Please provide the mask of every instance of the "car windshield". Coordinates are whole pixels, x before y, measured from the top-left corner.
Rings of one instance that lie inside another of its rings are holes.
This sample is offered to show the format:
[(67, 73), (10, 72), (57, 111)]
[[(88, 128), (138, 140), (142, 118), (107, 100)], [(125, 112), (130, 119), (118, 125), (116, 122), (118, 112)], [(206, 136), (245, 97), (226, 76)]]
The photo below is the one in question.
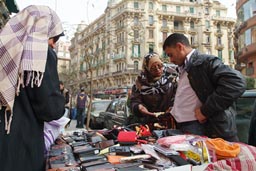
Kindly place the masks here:
[(108, 106), (110, 102), (111, 101), (96, 101), (98, 102), (93, 102), (92, 105), (92, 111), (102, 111), (106, 110), (106, 109)]

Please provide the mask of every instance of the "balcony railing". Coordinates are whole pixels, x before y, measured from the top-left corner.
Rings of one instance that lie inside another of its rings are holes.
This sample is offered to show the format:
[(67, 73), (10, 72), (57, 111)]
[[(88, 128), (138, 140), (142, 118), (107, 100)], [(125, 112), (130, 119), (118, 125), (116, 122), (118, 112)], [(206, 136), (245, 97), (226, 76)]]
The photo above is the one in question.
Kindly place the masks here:
[(140, 58), (141, 56), (141, 54), (139, 53), (132, 53), (131, 56), (131, 58)]
[(192, 42), (191, 46), (194, 48), (195, 48), (199, 47), (199, 43), (197, 42)]
[(125, 59), (125, 54), (115, 54), (113, 57), (114, 62), (116, 60)]
[(215, 33), (215, 36), (219, 37), (223, 36), (223, 32), (221, 30), (217, 30)]
[(224, 45), (219, 43), (215, 45), (215, 49), (218, 50), (223, 50), (224, 49)]

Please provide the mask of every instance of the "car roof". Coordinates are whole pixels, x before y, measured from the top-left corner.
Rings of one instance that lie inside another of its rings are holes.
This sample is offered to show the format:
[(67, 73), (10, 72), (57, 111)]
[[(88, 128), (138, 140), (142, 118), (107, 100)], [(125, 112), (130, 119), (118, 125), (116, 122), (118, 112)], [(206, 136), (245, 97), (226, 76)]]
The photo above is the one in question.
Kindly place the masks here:
[(256, 99), (256, 89), (252, 89), (250, 90), (246, 90), (241, 97), (255, 97)]
[(112, 100), (109, 99), (95, 99), (97, 100), (92, 100), (92, 102), (108, 102)]

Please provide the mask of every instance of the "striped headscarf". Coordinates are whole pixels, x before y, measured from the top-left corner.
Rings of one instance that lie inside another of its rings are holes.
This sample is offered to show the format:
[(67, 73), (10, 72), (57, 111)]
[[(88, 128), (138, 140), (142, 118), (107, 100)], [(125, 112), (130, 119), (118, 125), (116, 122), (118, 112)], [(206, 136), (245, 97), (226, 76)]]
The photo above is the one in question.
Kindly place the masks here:
[[(11, 115), (6, 124), (7, 133), (9, 133), (11, 120), (12, 120), (12, 113), (15, 97), (19, 92), (20, 86), (29, 86), (33, 87), (34, 85), (39, 87), (43, 78), (46, 63), (48, 47), (48, 39), (51, 38), (57, 37), (63, 33), (63, 29), (59, 18), (53, 10), (46, 6), (39, 6), (31, 5), (24, 9), (9, 20), (0, 32), (0, 102), (0, 106), (7, 106), (7, 110), (11, 110)], [(23, 77), (25, 73), (27, 77)]]

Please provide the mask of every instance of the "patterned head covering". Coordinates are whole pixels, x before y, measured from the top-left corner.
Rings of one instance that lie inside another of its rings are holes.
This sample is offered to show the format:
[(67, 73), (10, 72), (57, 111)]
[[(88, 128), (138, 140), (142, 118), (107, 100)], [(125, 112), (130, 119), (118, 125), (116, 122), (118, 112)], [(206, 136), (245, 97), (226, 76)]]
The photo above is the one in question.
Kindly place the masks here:
[(162, 62), (159, 55), (157, 53), (153, 52), (152, 53), (148, 53), (148, 54), (144, 56), (142, 69), (144, 70), (142, 71), (147, 71), (145, 70), (149, 71), (153, 63), (158, 62), (158, 63), (162, 63)]
[(172, 85), (172, 83), (176, 82), (177, 75), (176, 66), (169, 66), (163, 65), (163, 74), (159, 77), (154, 77), (151, 75), (149, 71), (152, 65), (152, 64), (156, 62), (163, 63), (160, 58), (160, 57), (157, 53), (153, 52), (148, 54), (144, 56), (144, 58), (142, 66), (142, 71), (138, 77), (137, 78), (135, 82), (136, 91), (138, 91), (143, 95), (150, 94), (154, 95), (155, 94), (165, 93)]
[[(31, 5), (18, 13), (7, 22), (0, 32), (0, 102), (0, 106), (7, 106), (7, 110), (11, 110), (11, 116), (9, 119), (6, 130), (9, 130), (10, 124), (12, 117), (12, 110), (15, 98), (15, 92), (18, 96), (20, 85), (25, 86), (29, 85), (32, 87), (35, 85), (39, 87), (43, 78), (46, 63), (48, 47), (48, 38), (57, 38), (63, 34), (63, 30), (60, 19), (53, 10), (46, 6), (37, 6)], [(24, 74), (26, 74), (26, 81), (24, 75)]]

